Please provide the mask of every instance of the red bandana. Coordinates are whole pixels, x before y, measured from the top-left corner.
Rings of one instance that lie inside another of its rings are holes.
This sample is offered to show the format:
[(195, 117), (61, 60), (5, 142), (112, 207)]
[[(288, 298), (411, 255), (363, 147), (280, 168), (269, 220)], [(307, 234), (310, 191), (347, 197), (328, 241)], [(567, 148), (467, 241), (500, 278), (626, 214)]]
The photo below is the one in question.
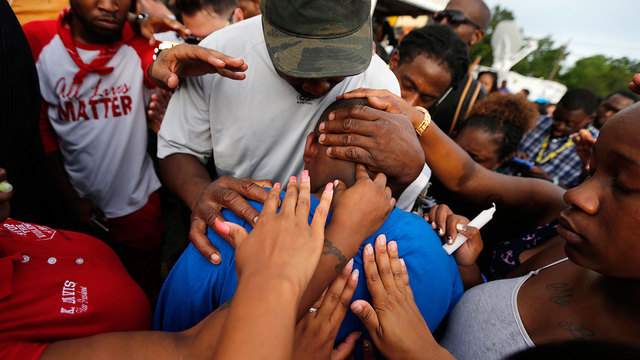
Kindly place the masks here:
[(90, 72), (95, 72), (101, 75), (105, 75), (112, 72), (115, 68), (105, 66), (119, 50), (120, 46), (133, 38), (135, 34), (129, 24), (125, 22), (122, 32), (122, 39), (114, 43), (108, 44), (101, 49), (99, 54), (87, 65), (79, 55), (76, 46), (71, 30), (70, 23), (73, 15), (70, 7), (66, 7), (61, 13), (58, 19), (57, 26), (57, 31), (69, 55), (80, 69), (74, 76), (72, 88), (75, 86), (76, 92), (76, 96), (85, 76)]

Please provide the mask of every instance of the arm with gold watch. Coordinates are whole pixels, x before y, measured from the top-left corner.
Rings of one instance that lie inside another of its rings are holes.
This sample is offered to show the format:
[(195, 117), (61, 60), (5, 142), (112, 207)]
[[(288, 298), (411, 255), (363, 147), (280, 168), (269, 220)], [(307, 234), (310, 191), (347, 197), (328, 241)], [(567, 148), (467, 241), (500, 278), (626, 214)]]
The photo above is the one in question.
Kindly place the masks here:
[(412, 116), (412, 122), (419, 138), (426, 130), (427, 130), (431, 123), (431, 116), (427, 109), (423, 107), (419, 106), (414, 106), (414, 108), (423, 114), (422, 118), (420, 122), (416, 124)]

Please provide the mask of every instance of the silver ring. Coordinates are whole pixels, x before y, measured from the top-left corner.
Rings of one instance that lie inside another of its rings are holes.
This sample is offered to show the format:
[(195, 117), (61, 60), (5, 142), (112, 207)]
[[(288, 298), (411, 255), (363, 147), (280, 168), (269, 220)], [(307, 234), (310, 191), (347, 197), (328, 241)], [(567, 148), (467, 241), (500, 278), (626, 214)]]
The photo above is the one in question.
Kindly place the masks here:
[(313, 307), (312, 306), (309, 310), (310, 313), (314, 313), (317, 312), (317, 309)]

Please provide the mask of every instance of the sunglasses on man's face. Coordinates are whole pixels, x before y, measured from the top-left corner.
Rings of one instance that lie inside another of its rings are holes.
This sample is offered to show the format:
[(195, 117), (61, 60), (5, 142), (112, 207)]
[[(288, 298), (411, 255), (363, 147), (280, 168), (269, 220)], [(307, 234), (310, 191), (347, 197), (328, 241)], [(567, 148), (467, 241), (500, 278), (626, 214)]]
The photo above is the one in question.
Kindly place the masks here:
[(471, 25), (480, 30), (483, 28), (472, 20), (466, 17), (463, 12), (456, 10), (444, 10), (436, 13), (433, 17), (437, 24), (446, 18), (448, 23), (455, 27), (459, 26), (466, 23)]

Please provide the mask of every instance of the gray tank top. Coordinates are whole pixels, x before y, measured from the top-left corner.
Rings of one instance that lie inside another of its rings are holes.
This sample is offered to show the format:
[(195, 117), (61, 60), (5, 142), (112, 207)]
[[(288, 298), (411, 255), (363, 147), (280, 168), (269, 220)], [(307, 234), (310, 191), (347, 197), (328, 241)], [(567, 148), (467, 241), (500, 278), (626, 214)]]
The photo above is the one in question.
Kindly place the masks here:
[(533, 271), (522, 277), (492, 281), (472, 288), (465, 292), (461, 299), (450, 314), (445, 335), (439, 343), (458, 359), (468, 359), (472, 360), (481, 359), (502, 359), (512, 354), (535, 346), (527, 333), (521, 320), (517, 305), (517, 297), (519, 290), (524, 282), (541, 271), (565, 261), (569, 258), (565, 258)]

